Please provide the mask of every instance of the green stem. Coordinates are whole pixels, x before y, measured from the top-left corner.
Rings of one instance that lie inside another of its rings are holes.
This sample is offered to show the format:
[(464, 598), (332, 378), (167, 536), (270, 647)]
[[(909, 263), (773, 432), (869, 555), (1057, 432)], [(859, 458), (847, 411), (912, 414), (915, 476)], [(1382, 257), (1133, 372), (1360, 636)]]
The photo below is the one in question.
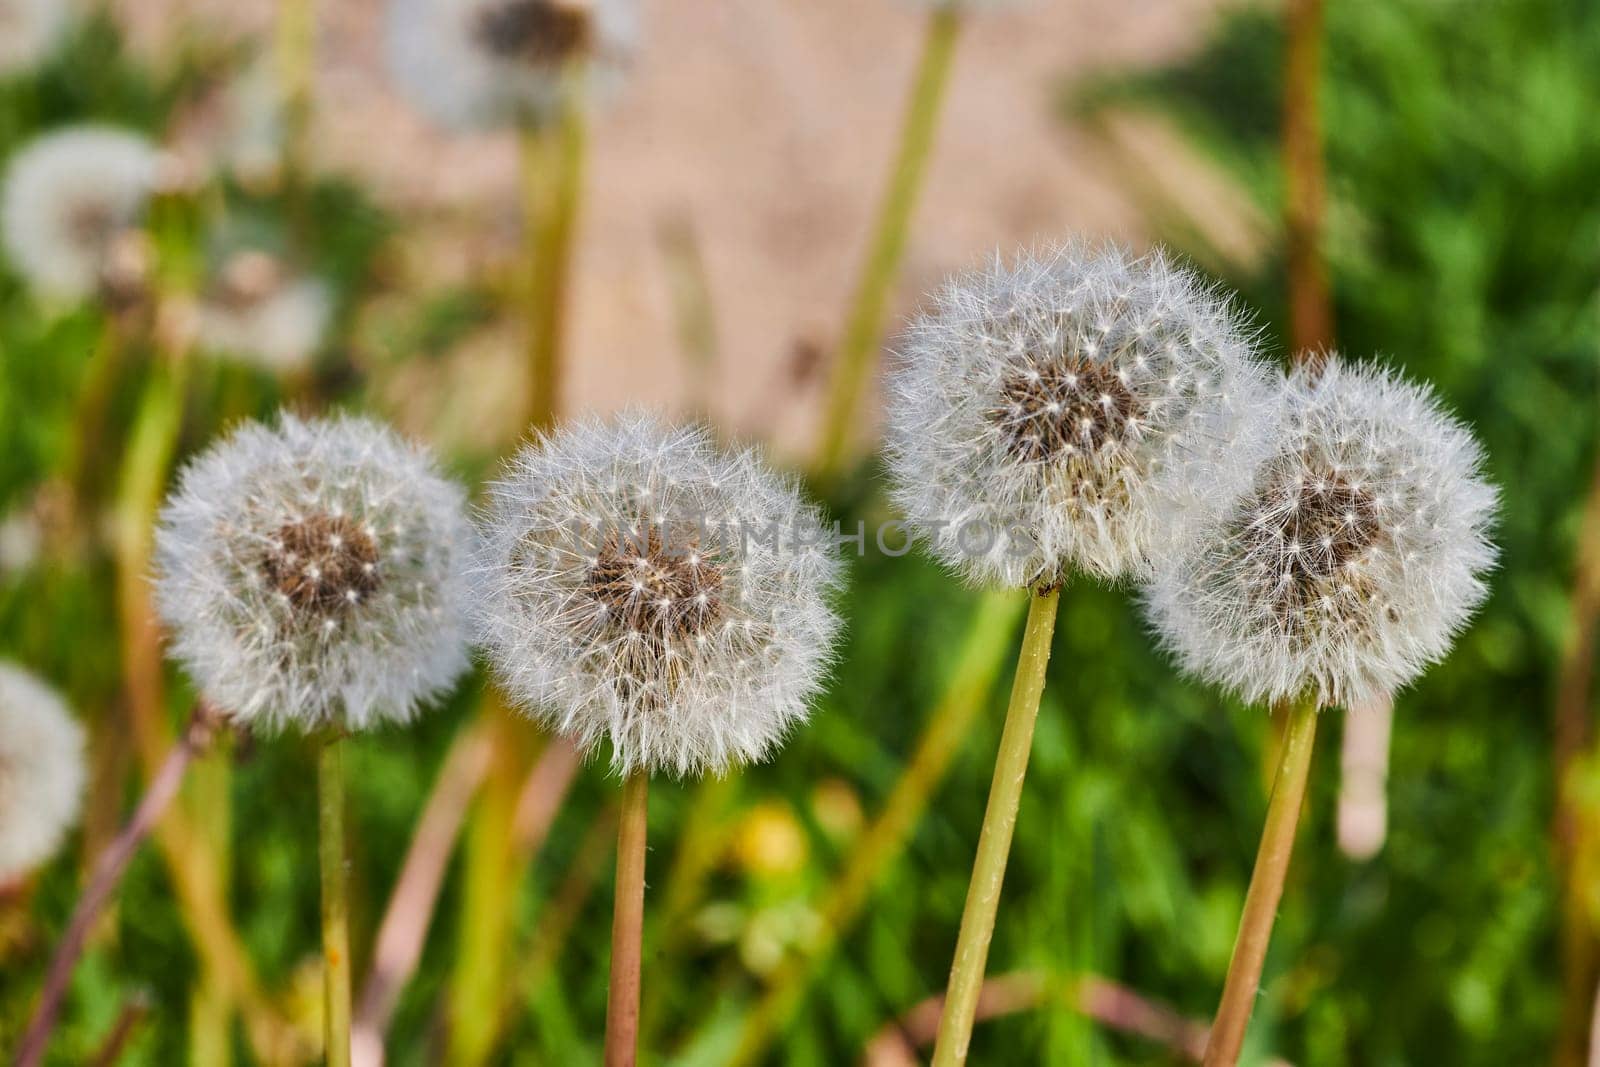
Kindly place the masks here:
[(810, 986), (841, 939), (858, 919), (881, 875), (899, 856), (941, 782), (998, 676), (1024, 601), (1013, 592), (987, 593), (973, 615), (958, 658), (915, 751), (876, 819), (860, 836), (820, 908), (822, 919), (818, 935), (782, 966), (752, 1012), (747, 1015), (730, 1066), (759, 1063), (774, 1039), (784, 1032)]
[(960, 27), (959, 4), (940, 4), (931, 14), (921, 59), (902, 131), (896, 162), (876, 225), (865, 270), (861, 276), (837, 354), (818, 457), (818, 470), (826, 477), (836, 476), (845, 459), (854, 420), (882, 332), (889, 297), (899, 272), (914, 207), (923, 182)]
[(344, 815), (343, 739), (332, 735), (321, 742), (319, 758), (319, 848), (322, 895), (322, 939), (324, 963), (324, 1046), (326, 1067), (349, 1067), (351, 1060), (351, 972), (348, 925), (349, 921)]
[(1318, 712), (1317, 700), (1309, 695), (1292, 704), (1261, 839), (1221, 999), (1203, 1060), (1205, 1067), (1230, 1067), (1237, 1062), (1248, 1022), (1257, 994), (1272, 929), (1283, 890), (1309, 776)]
[(641, 951), (646, 859), (648, 771), (636, 770), (624, 782), (618, 832), (618, 849), (604, 1059), (605, 1067), (632, 1067), (636, 1061), (641, 979)]
[(583, 178), (586, 140), (582, 102), (575, 81), (552, 124), (525, 127), (523, 135), (523, 185), (528, 271), (528, 352), (531, 387), (530, 423), (534, 429), (548, 429), (556, 420), (562, 383), (561, 355), (569, 289), (571, 254)]
[[(190, 807), (197, 831), (207, 846), (201, 859), (214, 864), (216, 884), (225, 899), (229, 891), (231, 858), (230, 850), (232, 757), (226, 738), (222, 737), (214, 746), (212, 751), (198, 760), (191, 771)], [(226, 1067), (232, 1061), (231, 1034), (234, 1007), (226, 987), (210, 967), (201, 967), (190, 1001), (190, 1062)]]
[(284, 159), (288, 180), (298, 190), (303, 174), (315, 76), (316, 38), (315, 0), (279, 0), (274, 45), (279, 81), (282, 88), (284, 115)]
[(933, 1059), (934, 1067), (952, 1067), (965, 1062), (995, 922), (1049, 659), (1060, 590), (1038, 591), (1032, 598), (1017, 669), (963, 915)]
[(489, 1060), (495, 1042), (499, 1007), (503, 1000), (517, 890), (523, 869), (514, 861), (513, 826), (519, 793), (528, 768), (527, 731), (504, 706), (495, 688), (487, 691), (481, 716), (490, 737), (491, 755), (488, 771), (466, 830), (456, 958), (449, 993), (449, 1063), (474, 1067)]

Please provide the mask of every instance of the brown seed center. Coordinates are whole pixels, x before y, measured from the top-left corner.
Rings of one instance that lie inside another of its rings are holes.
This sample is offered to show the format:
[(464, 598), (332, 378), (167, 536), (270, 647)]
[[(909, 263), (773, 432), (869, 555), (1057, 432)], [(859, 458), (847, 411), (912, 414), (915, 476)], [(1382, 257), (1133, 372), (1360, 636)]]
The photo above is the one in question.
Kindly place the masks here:
[(1001, 385), (1001, 402), (989, 413), (991, 420), (1004, 431), (1011, 454), (1024, 462), (1048, 462), (1092, 453), (1124, 439), (1138, 412), (1138, 403), (1131, 391), (1107, 364), (1075, 358), (1038, 368), (1019, 368), (1008, 373)]
[(67, 231), (74, 243), (86, 248), (101, 249), (109, 244), (120, 226), (120, 220), (109, 204), (93, 199), (87, 199), (73, 204), (67, 208), (65, 219)]
[(578, 55), (589, 48), (593, 29), (591, 16), (585, 5), (557, 0), (512, 0), (487, 8), (479, 15), (475, 27), (475, 37), (486, 50), (497, 57), (509, 60), (522, 60), (538, 65), (561, 63)]
[(304, 613), (328, 617), (365, 599), (380, 586), (378, 548), (371, 533), (353, 519), (342, 515), (313, 514), (284, 524), (271, 541), (262, 563), (262, 571), (273, 587)]
[(606, 609), (612, 628), (618, 632), (639, 634), (656, 643), (699, 635), (719, 619), (723, 610), (723, 576), (719, 565), (700, 554), (698, 542), (681, 548), (667, 545), (660, 529), (652, 526), (646, 534), (629, 536), (608, 535), (587, 578), (589, 595)]

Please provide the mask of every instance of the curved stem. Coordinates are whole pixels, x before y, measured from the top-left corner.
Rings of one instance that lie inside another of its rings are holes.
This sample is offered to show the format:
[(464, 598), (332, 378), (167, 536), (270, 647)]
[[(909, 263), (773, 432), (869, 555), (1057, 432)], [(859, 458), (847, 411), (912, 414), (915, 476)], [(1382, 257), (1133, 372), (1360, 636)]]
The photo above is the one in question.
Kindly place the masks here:
[(883, 328), (886, 307), (902, 261), (910, 220), (925, 174), (960, 27), (959, 4), (940, 4), (932, 13), (891, 179), (880, 212), (865, 269), (859, 283), (837, 354), (818, 457), (818, 468), (824, 476), (836, 475), (845, 458), (856, 413)]
[(445, 758), (419, 820), (375, 939), (372, 960), (353, 1022), (353, 1061), (363, 1067), (379, 1067), (383, 1061), (383, 1039), (402, 991), (420, 959), (449, 860), (470, 803), (487, 773), (491, 755), (489, 733), (481, 722), (470, 724), (458, 735)]
[(322, 898), (321, 914), (324, 973), (324, 1052), (326, 1067), (351, 1067), (351, 972), (348, 929), (348, 895), (344, 816), (343, 738), (334, 734), (322, 741), (319, 756), (319, 852)]
[(648, 772), (637, 769), (624, 782), (618, 833), (618, 851), (604, 1061), (607, 1067), (632, 1067), (636, 1060), (641, 978), (641, 947), (646, 860)]
[(1018, 665), (957, 942), (944, 1010), (941, 1016), (933, 1062), (936, 1067), (952, 1067), (965, 1062), (993, 932), (1049, 659), (1060, 594), (1059, 587), (1032, 597)]
[(99, 857), (89, 883), (76, 906), (68, 926), (52, 960), (38, 1007), (19, 1046), (15, 1067), (33, 1067), (41, 1062), (61, 1009), (70, 978), (93, 927), (137, 851), (178, 792), (188, 766), (210, 736), (213, 719), (205, 704), (198, 704), (182, 739), (170, 750), (129, 822)]
[(1205, 1067), (1230, 1067), (1237, 1062), (1258, 990), (1271, 933), (1287, 874), (1308, 780), (1319, 707), (1314, 697), (1307, 696), (1292, 704), (1262, 835), (1220, 1003), (1203, 1060)]

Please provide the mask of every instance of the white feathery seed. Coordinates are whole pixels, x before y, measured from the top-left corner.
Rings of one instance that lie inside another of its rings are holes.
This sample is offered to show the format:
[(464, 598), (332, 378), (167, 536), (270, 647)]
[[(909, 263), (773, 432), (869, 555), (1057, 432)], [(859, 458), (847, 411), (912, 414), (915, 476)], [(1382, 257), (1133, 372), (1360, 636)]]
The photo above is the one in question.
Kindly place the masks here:
[(69, 0), (0, 0), (0, 78), (34, 68), (50, 57), (62, 38), (71, 20), (72, 6)]
[(1379, 698), (1404, 686), (1443, 655), (1486, 593), (1484, 578), (1497, 554), (1489, 539), (1497, 493), (1481, 476), (1482, 452), (1468, 429), (1443, 411), (1429, 389), (1408, 382), (1382, 367), (1347, 363), (1331, 356), (1323, 369), (1294, 371), (1283, 385), (1284, 416), (1273, 455), (1257, 469), (1252, 485), (1209, 534), (1160, 569), (1146, 591), (1146, 609), (1157, 633), (1187, 669), (1252, 701), (1288, 699), (1310, 691), (1324, 705), (1350, 706)]
[(54, 689), (17, 665), (0, 662), (0, 885), (16, 879), (49, 860), (59, 848), (79, 815), (85, 778), (83, 730)]
[(306, 368), (322, 343), (332, 312), (332, 295), (328, 286), (317, 279), (290, 274), (278, 258), (258, 250), (236, 253), (225, 262), (200, 302), (196, 324), (196, 341), (203, 349), (278, 373)]
[(614, 92), (631, 62), (638, 31), (637, 0), (389, 0), (388, 55), (392, 76), (405, 96), (433, 120), (449, 128), (466, 130), (496, 127), (515, 122), (542, 122), (554, 115), (571, 78), (579, 77), (583, 93), (594, 98)]
[(466, 624), (471, 532), (462, 489), (442, 476), (432, 455), (371, 420), (349, 417), (304, 421), (286, 414), (275, 428), (249, 422), (189, 465), (162, 513), (155, 544), (158, 607), (173, 634), (173, 651), (211, 704), (245, 726), (364, 729), (385, 721), (407, 722), (421, 705), (444, 693), (467, 666)]
[(491, 664), (513, 699), (541, 722), (588, 750), (609, 738), (615, 770), (700, 774), (762, 759), (806, 716), (832, 658), (840, 621), (830, 604), (842, 576), (831, 533), (790, 482), (771, 471), (754, 451), (722, 452), (701, 427), (673, 428), (635, 411), (613, 420), (576, 423), (523, 448), (492, 487), (481, 539), (480, 637)]
[(907, 331), (888, 379), (887, 450), (895, 501), (942, 561), (975, 584), (1015, 587), (1057, 584), (1076, 566), (1106, 579), (1145, 575), (1159, 556), (1173, 551), (1246, 486), (1252, 458), (1264, 454), (1270, 435), (1271, 373), (1256, 357), (1230, 306), (1194, 274), (1171, 263), (1159, 250), (1136, 259), (1119, 249), (1073, 242), (953, 278)]
[(81, 125), (42, 135), (19, 150), (9, 163), (0, 197), (0, 240), (10, 261), (34, 289), (53, 299), (80, 300), (96, 293), (113, 267), (112, 253), (119, 238), (138, 225), (160, 171), (162, 156), (157, 147), (139, 134), (110, 126)]

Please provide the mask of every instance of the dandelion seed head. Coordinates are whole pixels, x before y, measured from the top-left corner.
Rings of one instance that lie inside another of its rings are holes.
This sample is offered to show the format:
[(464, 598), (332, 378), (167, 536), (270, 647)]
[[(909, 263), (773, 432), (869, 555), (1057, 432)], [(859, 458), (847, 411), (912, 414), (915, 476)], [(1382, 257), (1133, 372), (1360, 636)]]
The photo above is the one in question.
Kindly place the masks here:
[(404, 722), (450, 686), (466, 666), (467, 569), (471, 536), (462, 489), (441, 475), (432, 456), (378, 424), (358, 417), (304, 421), (285, 414), (276, 427), (249, 423), (190, 464), (163, 512), (156, 537), (157, 603), (173, 635), (173, 653), (196, 680), (208, 701), (247, 726), (362, 729), (387, 721)]
[(324, 339), (332, 311), (332, 293), (324, 282), (290, 273), (280, 259), (262, 251), (250, 250), (235, 253), (225, 260), (202, 299), (196, 323), (196, 341), (203, 349), (280, 374), (308, 366)]
[[(953, 278), (904, 336), (888, 385), (888, 451), (896, 501), (945, 562), (975, 583), (1008, 586), (1059, 582), (1075, 566), (1109, 579), (1146, 574), (1159, 555), (1175, 550), (1244, 487), (1250, 460), (1268, 447), (1271, 382), (1228, 304), (1196, 277), (1157, 251), (1137, 259), (1115, 248), (1070, 243)], [(963, 527), (988, 530), (989, 538), (961, 538)]]
[(542, 122), (554, 114), (570, 79), (581, 78), (585, 94), (605, 96), (621, 81), (634, 51), (638, 20), (636, 0), (391, 0), (388, 36), (390, 66), (398, 86), (423, 112), (447, 127), (470, 130), (522, 121)]
[(1350, 706), (1382, 697), (1404, 686), (1445, 653), (1487, 591), (1484, 579), (1496, 556), (1489, 538), (1497, 495), (1481, 476), (1482, 452), (1468, 429), (1444, 412), (1430, 391), (1377, 366), (1353, 364), (1332, 356), (1321, 371), (1297, 370), (1286, 380), (1275, 452), (1255, 470), (1252, 484), (1209, 533), (1160, 569), (1146, 592), (1147, 611), (1159, 635), (1188, 669), (1253, 701), (1286, 699), (1311, 690), (1323, 704)]
[(0, 197), (0, 234), (7, 257), (33, 288), (53, 299), (81, 300), (107, 288), (120, 289), (120, 247), (127, 233), (139, 224), (147, 198), (157, 180), (162, 157), (155, 146), (137, 134), (107, 126), (81, 125), (42, 135), (18, 151), (8, 167)]
[(79, 815), (85, 778), (83, 730), (55, 690), (30, 673), (13, 664), (0, 662), (0, 886), (25, 874), (52, 858)]
[(831, 659), (840, 621), (830, 605), (842, 571), (818, 512), (752, 451), (724, 451), (699, 427), (674, 428), (636, 411), (613, 420), (576, 423), (522, 449), (493, 486), (480, 540), (480, 638), (496, 674), (520, 707), (587, 750), (609, 740), (615, 770), (702, 774), (765, 758), (806, 717)]

